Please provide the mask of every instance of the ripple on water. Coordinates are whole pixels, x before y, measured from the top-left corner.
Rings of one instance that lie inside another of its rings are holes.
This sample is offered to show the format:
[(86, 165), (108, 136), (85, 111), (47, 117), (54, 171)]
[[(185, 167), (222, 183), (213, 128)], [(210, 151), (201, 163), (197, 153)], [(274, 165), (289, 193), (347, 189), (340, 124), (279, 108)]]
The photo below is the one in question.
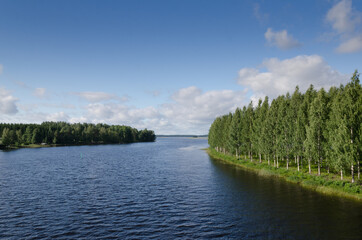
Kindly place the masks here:
[(350, 201), (324, 197), (274, 179), (265, 179), (210, 159), (201, 148), (207, 147), (207, 140), (180, 138), (165, 138), (153, 143), (143, 143), (124, 145), (85, 146), (37, 149), (21, 149), (17, 151), (0, 152), (0, 239), (183, 239), (343, 239), (358, 239), (362, 235), (360, 224), (362, 210), (360, 205)]

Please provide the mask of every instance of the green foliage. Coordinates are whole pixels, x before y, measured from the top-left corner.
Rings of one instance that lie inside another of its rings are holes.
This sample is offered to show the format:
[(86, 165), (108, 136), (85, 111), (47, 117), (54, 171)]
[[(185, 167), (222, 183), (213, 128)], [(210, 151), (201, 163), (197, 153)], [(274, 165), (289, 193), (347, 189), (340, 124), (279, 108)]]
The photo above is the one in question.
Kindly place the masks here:
[[(217, 117), (210, 127), (209, 134), (209, 145), (217, 151), (226, 154), (236, 155), (242, 159), (253, 159), (253, 156), (262, 154), (272, 159), (277, 158), (280, 166), (282, 162), (286, 161), (286, 167), (298, 165), (298, 171), (309, 172), (306, 168), (306, 159), (310, 165), (312, 173), (318, 171), (318, 175), (327, 172), (333, 172), (342, 177), (347, 173), (347, 177), (351, 176), (353, 183), (355, 171), (359, 174), (362, 156), (362, 89), (357, 70), (353, 75), (350, 82), (345, 86), (331, 87), (328, 93), (323, 89), (316, 91), (312, 84), (305, 93), (301, 93), (297, 86), (292, 96), (288, 94), (273, 99), (270, 105), (267, 96), (263, 101), (259, 100), (258, 104), (255, 108), (251, 103), (241, 109), (237, 108), (235, 113)], [(326, 183), (314, 179), (308, 179), (315, 183), (325, 185)], [(282, 168), (279, 173), (284, 174)]]
[(16, 146), (32, 144), (40, 144), (40, 143), (69, 145), (78, 144), (90, 144), (113, 143), (151, 142), (155, 141), (156, 137), (153, 131), (145, 129), (140, 131), (137, 130), (128, 126), (97, 124), (97, 125), (85, 123), (81, 124), (82, 123), (71, 124), (63, 122), (44, 122), (41, 124), (10, 124), (0, 123), (0, 131), (2, 134), (2, 144), (6, 146), (12, 145)]

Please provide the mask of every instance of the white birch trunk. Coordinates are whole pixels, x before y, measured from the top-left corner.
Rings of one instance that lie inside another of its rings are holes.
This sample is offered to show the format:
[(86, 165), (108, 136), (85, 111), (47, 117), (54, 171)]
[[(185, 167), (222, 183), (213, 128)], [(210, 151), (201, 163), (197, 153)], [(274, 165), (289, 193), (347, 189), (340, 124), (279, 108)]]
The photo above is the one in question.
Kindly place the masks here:
[(341, 178), (342, 181), (343, 179), (343, 170), (340, 170)]
[(319, 158), (318, 160), (318, 176), (320, 176), (320, 164), (321, 160)]
[(309, 157), (308, 162), (309, 174), (311, 174), (311, 160)]
[(351, 167), (351, 175), (352, 179), (351, 182), (354, 183), (355, 182), (354, 179), (354, 165), (352, 162)]
[(297, 171), (299, 172), (300, 171), (299, 162), (299, 154), (297, 157)]
[(272, 166), (276, 167), (276, 157), (274, 153), (274, 165)]

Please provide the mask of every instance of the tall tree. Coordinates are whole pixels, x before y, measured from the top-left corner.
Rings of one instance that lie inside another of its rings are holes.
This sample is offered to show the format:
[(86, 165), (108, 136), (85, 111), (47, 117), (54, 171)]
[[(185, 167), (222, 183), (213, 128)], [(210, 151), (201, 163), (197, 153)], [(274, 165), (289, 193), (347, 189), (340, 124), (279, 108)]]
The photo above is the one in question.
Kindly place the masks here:
[(318, 175), (320, 175), (320, 168), (322, 159), (324, 159), (327, 145), (326, 141), (327, 137), (325, 133), (326, 125), (328, 117), (328, 113), (326, 92), (322, 88), (318, 93), (316, 98), (313, 101), (309, 110), (309, 124), (307, 132), (307, 140), (310, 153), (312, 157), (317, 160), (318, 166)]
[(229, 129), (229, 138), (228, 140), (229, 144), (229, 148), (232, 153), (235, 153), (236, 157), (239, 157), (241, 144), (242, 143), (241, 136), (241, 111), (238, 107), (233, 115), (230, 128)]

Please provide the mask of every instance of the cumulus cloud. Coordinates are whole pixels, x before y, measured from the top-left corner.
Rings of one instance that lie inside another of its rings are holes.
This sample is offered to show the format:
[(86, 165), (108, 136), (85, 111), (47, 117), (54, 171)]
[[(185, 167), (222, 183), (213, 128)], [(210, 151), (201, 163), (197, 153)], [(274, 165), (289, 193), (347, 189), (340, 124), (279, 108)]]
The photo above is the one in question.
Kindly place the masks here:
[(50, 114), (45, 117), (47, 121), (56, 121), (54, 122), (61, 121), (69, 121), (70, 118), (66, 113), (62, 112), (58, 112), (56, 113)]
[(245, 103), (245, 93), (241, 91), (224, 90), (216, 91), (210, 91), (203, 93), (202, 90), (196, 87), (192, 86), (193, 87), (184, 88), (179, 90), (173, 94), (172, 98), (174, 102), (170, 104), (164, 104), (162, 110), (163, 114), (168, 117), (175, 119), (179, 118), (181, 120), (186, 119), (193, 122), (201, 122), (208, 121), (214, 118), (222, 113), (226, 113), (235, 110), (236, 106), (240, 106)]
[(159, 134), (172, 134), (183, 133), (204, 134), (208, 132), (208, 129), (215, 117), (232, 111), (246, 103), (245, 92), (226, 90), (204, 92), (198, 88), (193, 86), (181, 89), (172, 94), (170, 102), (154, 107), (137, 108), (117, 102), (97, 103), (91, 103), (84, 107), (85, 111), (83, 117), (70, 118), (70, 122), (87, 122), (131, 125), (137, 128), (147, 128), (155, 130)]
[(340, 45), (336, 50), (341, 53), (350, 53), (357, 52), (361, 50), (362, 50), (362, 33), (361, 35), (353, 37), (341, 43)]
[(107, 93), (103, 92), (92, 92), (86, 91), (88, 92), (76, 92), (71, 94), (78, 96), (83, 99), (85, 100), (93, 103), (98, 102), (110, 100), (114, 100), (127, 101), (127, 97), (125, 97), (121, 98), (114, 94)]
[(16, 104), (16, 103), (18, 99), (12, 96), (10, 92), (3, 88), (0, 88), (0, 112), (1, 114), (5, 114), (12, 115), (17, 113), (18, 111)]
[(332, 7), (328, 12), (326, 16), (326, 21), (332, 25), (332, 27), (340, 37), (341, 43), (336, 50), (340, 53), (348, 53), (357, 52), (362, 50), (362, 30), (360, 26), (361, 21), (362, 17), (362, 13), (352, 8), (352, 0), (342, 0)]
[(359, 23), (361, 19), (360, 18), (359, 13), (355, 11), (353, 11), (352, 6), (352, 1), (350, 0), (342, 0), (331, 8), (328, 12), (326, 16), (326, 20), (332, 24), (332, 27), (340, 33), (351, 32), (353, 32), (355, 28), (355, 25)]
[(268, 41), (268, 43), (281, 49), (285, 50), (301, 46), (301, 43), (299, 42), (290, 35), (289, 36), (286, 30), (279, 31), (274, 31), (270, 28), (268, 28), (264, 35), (266, 40)]
[(33, 90), (33, 95), (39, 98), (44, 98), (46, 95), (46, 89), (44, 88), (35, 88), (34, 92)]
[[(244, 68), (239, 71), (238, 83), (251, 89), (255, 95), (260, 96), (268, 95), (270, 97), (275, 97), (281, 94), (285, 94), (287, 92), (294, 92), (295, 86), (299, 85), (301, 91), (305, 91), (312, 83), (316, 89), (323, 87), (327, 89), (333, 85), (338, 85), (341, 83), (346, 83), (348, 80), (348, 76), (342, 74), (335, 70), (324, 61), (322, 57), (315, 55), (308, 56), (302, 55), (304, 56), (298, 56), (290, 59), (280, 60), (276, 58), (268, 59), (263, 62), (260, 68)], [(265, 68), (267, 71), (261, 71), (261, 68)]]

